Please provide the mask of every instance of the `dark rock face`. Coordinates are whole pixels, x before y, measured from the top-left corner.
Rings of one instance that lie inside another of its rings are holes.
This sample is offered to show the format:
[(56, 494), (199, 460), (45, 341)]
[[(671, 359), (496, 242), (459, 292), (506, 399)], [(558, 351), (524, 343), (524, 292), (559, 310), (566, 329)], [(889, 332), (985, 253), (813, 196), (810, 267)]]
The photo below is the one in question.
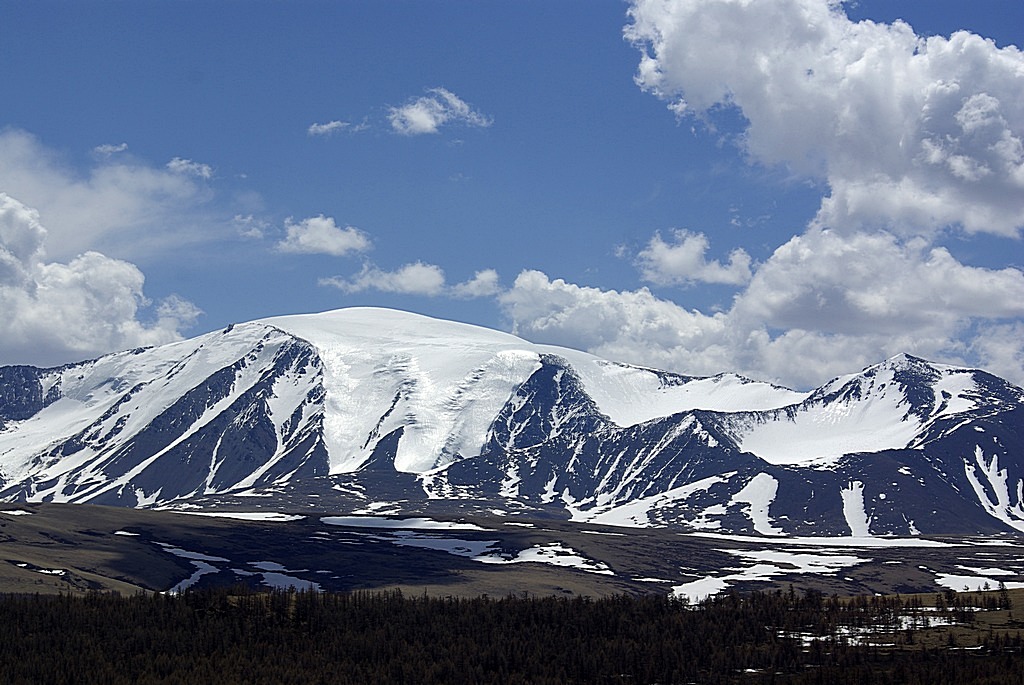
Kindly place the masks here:
[(8, 366), (0, 368), (0, 430), (4, 426), (6, 421), (15, 421), (27, 419), (52, 402), (59, 396), (59, 386), (54, 386), (45, 391), (41, 379), (46, 371), (28, 366)]

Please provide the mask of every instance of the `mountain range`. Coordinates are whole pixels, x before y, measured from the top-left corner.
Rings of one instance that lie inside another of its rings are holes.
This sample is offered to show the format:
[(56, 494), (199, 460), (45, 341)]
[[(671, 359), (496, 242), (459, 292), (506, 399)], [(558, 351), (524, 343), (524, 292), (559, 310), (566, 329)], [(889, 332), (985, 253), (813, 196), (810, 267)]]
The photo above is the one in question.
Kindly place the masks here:
[(984, 371), (937, 364), (902, 354), (804, 393), (730, 374), (696, 377), (619, 363), (574, 350), (531, 343), (509, 334), (394, 310), (351, 308), (315, 314), (261, 319), (168, 345), (120, 352), (55, 368), (0, 366), (0, 501), (92, 503), (142, 508), (304, 510), (358, 514), (470, 514), (565, 519), (603, 524), (778, 536), (976, 535), (1024, 533), (1024, 390)]

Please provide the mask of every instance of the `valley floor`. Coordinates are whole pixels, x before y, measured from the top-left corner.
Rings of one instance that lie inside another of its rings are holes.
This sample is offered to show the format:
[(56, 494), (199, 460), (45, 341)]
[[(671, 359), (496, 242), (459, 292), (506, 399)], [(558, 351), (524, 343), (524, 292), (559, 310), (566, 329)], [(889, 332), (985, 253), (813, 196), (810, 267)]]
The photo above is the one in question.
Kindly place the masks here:
[(396, 589), (415, 595), (476, 597), (526, 593), (531, 596), (669, 595), (692, 602), (721, 593), (795, 587), (844, 596), (1024, 587), (1024, 549), (1019, 538), (800, 538), (687, 534), (665, 529), (637, 529), (574, 523), (562, 520), (475, 517), (456, 520), (252, 511), (219, 511), (216, 515), (67, 504), (22, 504), (0, 509), (0, 592), (53, 594), (110, 591), (125, 593), (246, 586), (254, 590), (295, 587), (334, 592)]

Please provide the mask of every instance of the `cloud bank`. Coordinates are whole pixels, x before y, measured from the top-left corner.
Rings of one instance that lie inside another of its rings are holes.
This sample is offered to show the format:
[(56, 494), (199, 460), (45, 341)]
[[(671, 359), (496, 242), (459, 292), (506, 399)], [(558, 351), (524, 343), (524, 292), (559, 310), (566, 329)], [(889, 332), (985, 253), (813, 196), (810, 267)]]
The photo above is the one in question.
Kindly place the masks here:
[(705, 234), (677, 230), (664, 237), (657, 232), (635, 260), (641, 278), (654, 286), (675, 287), (714, 282), (740, 287), (728, 309), (711, 315), (689, 310), (644, 288), (625, 292), (577, 286), (536, 271), (524, 271), (500, 300), (517, 333), (536, 340), (586, 349), (604, 356), (691, 373), (711, 374), (731, 370), (804, 388), (903, 351), (957, 364), (981, 365), (1017, 383), (1024, 383), (1024, 273), (1017, 265), (988, 269), (961, 263), (941, 241), (958, 233), (987, 233), (1009, 241), (1017, 251), (1024, 219), (1024, 57), (1016, 47), (1002, 48), (972, 33), (958, 32), (949, 37), (918, 37), (907, 23), (851, 22), (839, 3), (826, 0), (634, 0), (624, 34), (641, 52), (636, 84), (663, 100), (679, 118), (691, 118), (716, 131), (722, 109), (740, 114), (745, 127), (730, 137), (752, 163), (784, 166), (796, 175), (828, 185), (814, 220), (758, 265), (740, 248), (724, 263), (706, 257), (711, 242)]

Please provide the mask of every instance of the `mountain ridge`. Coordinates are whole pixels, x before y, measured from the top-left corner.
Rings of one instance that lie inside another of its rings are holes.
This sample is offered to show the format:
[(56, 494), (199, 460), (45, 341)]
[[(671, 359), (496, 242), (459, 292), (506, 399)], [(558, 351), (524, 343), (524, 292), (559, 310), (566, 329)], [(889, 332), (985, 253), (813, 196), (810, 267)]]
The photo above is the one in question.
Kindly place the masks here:
[(510, 516), (525, 512), (586, 521), (740, 533), (836, 535), (1024, 532), (1024, 466), (1021, 462), (1024, 391), (984, 371), (932, 363), (902, 354), (802, 393), (731, 374), (695, 377), (604, 360), (584, 352), (530, 343), (507, 333), (393, 310), (354, 308), (245, 322), (171, 345), (125, 351), (51, 369), (0, 366), (0, 499), (8, 501), (67, 501), (142, 507), (319, 507), (348, 512), (500, 511)]

